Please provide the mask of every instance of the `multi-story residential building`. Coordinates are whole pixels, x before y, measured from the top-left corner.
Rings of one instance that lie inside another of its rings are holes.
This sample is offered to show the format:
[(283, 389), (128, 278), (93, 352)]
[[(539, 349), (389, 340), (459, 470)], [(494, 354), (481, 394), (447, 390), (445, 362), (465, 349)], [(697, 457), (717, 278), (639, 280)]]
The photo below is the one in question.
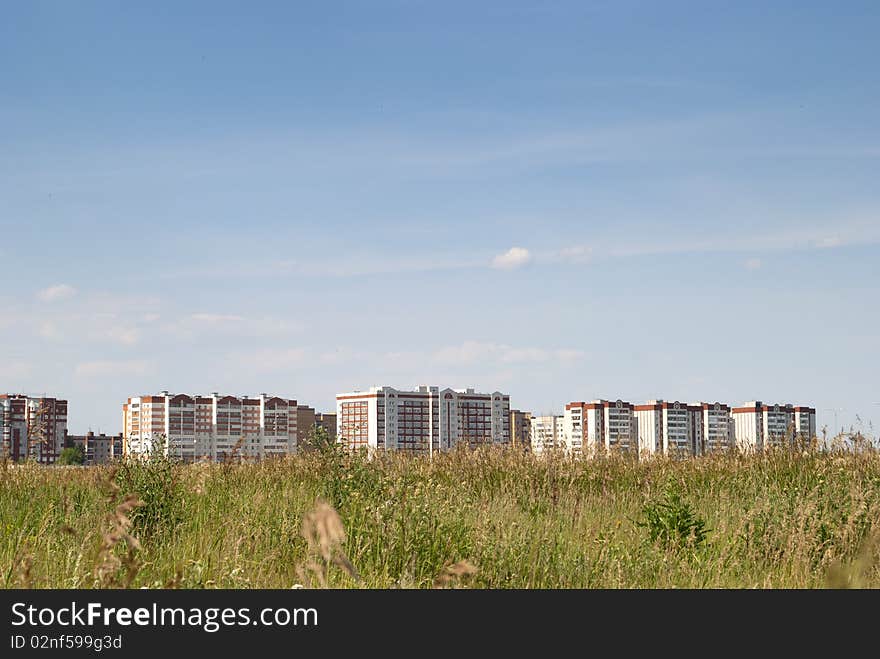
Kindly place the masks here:
[(759, 449), (771, 446), (786, 446), (790, 444), (794, 436), (795, 420), (795, 414), (793, 406), (789, 404), (765, 404), (760, 401), (750, 401), (732, 410), (735, 429), (735, 439), (738, 446), (744, 449)]
[(531, 446), (531, 424), (532, 416), (530, 412), (513, 409), (510, 412), (510, 419), (509, 423), (511, 443), (512, 447), (522, 451), (529, 451)]
[(65, 447), (79, 446), (83, 451), (85, 465), (93, 465), (106, 464), (112, 460), (123, 456), (123, 434), (109, 436), (102, 433), (97, 435), (90, 431), (85, 435), (66, 435)]
[(699, 420), (698, 425), (699, 431), (696, 454), (702, 455), (728, 449), (734, 446), (734, 423), (729, 406), (718, 402), (710, 403), (701, 402), (694, 404), (695, 412)]
[(431, 454), (436, 451), (447, 451), (459, 445), (474, 447), (486, 445), (509, 445), (509, 396), (496, 391), (490, 394), (476, 392), (472, 389), (441, 389), (436, 386), (423, 385), (412, 391), (398, 390), (388, 386), (374, 387), (365, 392), (358, 391), (337, 394), (338, 439), (350, 448), (366, 448), (384, 450), (400, 450), (420, 454)]
[(311, 436), (316, 424), (316, 416), (314, 408), (304, 405), (297, 405), (297, 428), (299, 432), (299, 439), (302, 443), (308, 441)]
[(638, 449), (640, 457), (657, 454), (678, 456), (695, 455), (698, 449), (701, 430), (696, 406), (677, 401), (649, 400), (647, 404), (634, 405), (634, 413), (638, 430)]
[(530, 445), (531, 452), (538, 454), (551, 451), (567, 449), (564, 430), (564, 415), (539, 415), (531, 418), (530, 430), (531, 434)]
[(283, 455), (295, 452), (297, 445), (297, 401), (260, 394), (257, 398), (225, 396), (215, 392), (208, 396), (180, 394), (172, 395), (163, 390), (160, 395), (132, 397), (123, 406), (124, 450), (127, 454), (140, 455), (151, 453), (157, 439), (162, 438), (164, 442), (163, 452), (167, 455), (187, 461), (198, 459), (221, 459), (236, 455), (255, 458)]
[(608, 451), (638, 451), (638, 428), (632, 404), (621, 400), (609, 401), (600, 399), (589, 402), (571, 402), (566, 405), (566, 421), (564, 433), (566, 442), (573, 452), (580, 452), (590, 454), (603, 450)]
[(316, 428), (323, 428), (327, 433), (328, 437), (335, 440), (337, 433), (337, 418), (336, 413), (315, 413), (315, 417), (314, 424)]
[(793, 409), (794, 432), (797, 437), (808, 440), (813, 439), (816, 435), (816, 412), (815, 408), (804, 406), (795, 406)]
[(32, 459), (42, 464), (53, 464), (64, 447), (64, 439), (67, 429), (68, 404), (66, 400), (40, 396), (29, 396), (22, 394), (1, 394), (0, 399), (0, 438), (2, 438), (2, 453), (14, 460)]

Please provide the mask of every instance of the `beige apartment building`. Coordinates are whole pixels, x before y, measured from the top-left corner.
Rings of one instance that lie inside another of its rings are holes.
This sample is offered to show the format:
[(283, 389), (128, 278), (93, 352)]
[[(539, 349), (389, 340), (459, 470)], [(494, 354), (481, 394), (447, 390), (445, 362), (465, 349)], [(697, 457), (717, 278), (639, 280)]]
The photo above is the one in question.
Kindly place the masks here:
[(591, 455), (598, 451), (638, 451), (638, 427), (633, 404), (622, 400), (610, 401), (601, 399), (588, 402), (570, 402), (565, 407), (563, 436), (571, 453)]
[(564, 430), (564, 415), (539, 415), (531, 418), (530, 432), (531, 430), (530, 444), (531, 452), (537, 454), (555, 451), (565, 451), (566, 445)]
[(789, 404), (766, 404), (760, 401), (750, 401), (732, 410), (732, 417), (734, 421), (735, 439), (737, 445), (745, 449), (758, 449), (774, 446), (789, 446), (797, 436), (809, 439), (816, 435), (815, 408), (800, 406), (796, 407)]
[(638, 449), (640, 457), (661, 454), (681, 457), (697, 455), (701, 442), (701, 424), (697, 406), (678, 401), (649, 400), (646, 404), (635, 405), (633, 409), (638, 431)]
[(490, 445), (508, 446), (510, 442), (509, 396), (500, 392), (480, 393), (471, 389), (441, 389), (437, 386), (422, 385), (414, 390), (400, 390), (387, 386), (373, 387), (368, 391), (356, 391), (337, 394), (337, 439), (350, 448), (367, 448), (371, 450), (396, 450), (419, 454), (430, 455), (438, 451), (447, 451), (459, 446), (474, 447)]
[(123, 406), (124, 450), (126, 454), (137, 455), (150, 454), (160, 439), (164, 440), (163, 453), (185, 461), (204, 459), (216, 460), (234, 457), (263, 458), (294, 453), (297, 447), (298, 407), (296, 400), (270, 396), (264, 393), (256, 397), (221, 395), (215, 392), (208, 396), (181, 394), (173, 395), (164, 390), (159, 395), (132, 397)]

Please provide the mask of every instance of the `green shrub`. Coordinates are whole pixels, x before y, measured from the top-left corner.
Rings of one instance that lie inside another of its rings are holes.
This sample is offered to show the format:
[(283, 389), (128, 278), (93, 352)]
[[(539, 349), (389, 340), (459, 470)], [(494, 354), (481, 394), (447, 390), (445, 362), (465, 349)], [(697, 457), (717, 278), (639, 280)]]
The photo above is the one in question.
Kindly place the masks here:
[(698, 546), (705, 542), (708, 532), (705, 521), (699, 518), (695, 513), (689, 503), (683, 500), (677, 489), (673, 487), (667, 487), (662, 499), (645, 504), (642, 509), (643, 519), (636, 522), (638, 526), (647, 529), (651, 541), (671, 545), (681, 546), (685, 545)]
[(172, 532), (181, 521), (183, 513), (183, 493), (175, 472), (175, 461), (165, 456), (160, 443), (148, 457), (143, 459), (129, 458), (122, 461), (119, 465), (115, 480), (121, 495), (136, 494), (145, 504), (131, 512), (132, 533), (141, 540)]
[(85, 457), (82, 447), (77, 445), (62, 449), (56, 462), (56, 464), (64, 466), (69, 465), (81, 465), (84, 463)]

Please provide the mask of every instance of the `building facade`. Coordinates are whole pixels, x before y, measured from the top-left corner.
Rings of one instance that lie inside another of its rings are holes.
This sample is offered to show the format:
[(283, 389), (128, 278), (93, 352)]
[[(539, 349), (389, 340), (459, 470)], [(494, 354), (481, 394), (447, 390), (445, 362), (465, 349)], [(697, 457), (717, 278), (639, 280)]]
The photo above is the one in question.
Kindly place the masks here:
[(638, 427), (632, 404), (623, 400), (611, 401), (601, 399), (588, 402), (571, 402), (566, 405), (564, 436), (567, 444), (572, 452), (577, 453), (593, 454), (598, 451), (622, 451), (629, 452), (638, 450)]
[(530, 412), (513, 409), (510, 412), (510, 419), (509, 423), (510, 431), (511, 446), (516, 449), (522, 451), (527, 451), (531, 450), (531, 434), (532, 416)]
[(215, 460), (235, 457), (263, 458), (294, 453), (297, 447), (297, 401), (263, 394), (253, 398), (224, 395), (215, 392), (208, 396), (182, 394), (172, 395), (166, 391), (156, 395), (129, 398), (123, 406), (124, 453), (134, 455), (145, 455), (159, 448), (157, 441), (162, 440), (161, 450), (166, 455), (186, 461), (205, 459)]
[(53, 464), (64, 447), (64, 441), (67, 430), (68, 404), (66, 400), (47, 397), (38, 397), (21, 394), (0, 394), (0, 439), (2, 439), (2, 453), (10, 459), (17, 461), (31, 459), (43, 464)]
[(83, 451), (85, 465), (96, 465), (105, 464), (115, 459), (123, 456), (123, 434), (109, 436), (102, 433), (97, 435), (90, 431), (85, 435), (67, 435), (65, 441), (65, 447), (79, 446)]
[(804, 406), (795, 406), (793, 410), (794, 428), (795, 436), (800, 439), (805, 440), (810, 440), (816, 437), (816, 412), (815, 408)]
[(553, 451), (561, 451), (567, 448), (564, 430), (564, 415), (540, 415), (531, 418), (530, 429), (530, 444), (531, 452), (537, 454)]
[(698, 434), (696, 442), (696, 455), (705, 455), (730, 449), (735, 446), (734, 435), (734, 423), (731, 413), (731, 409), (728, 405), (717, 402), (709, 403), (701, 402), (693, 405), (696, 426), (698, 430)]
[[(735, 442), (741, 449), (760, 449), (773, 446), (787, 446), (791, 444), (795, 436), (795, 408), (789, 404), (765, 404), (760, 401), (749, 401), (738, 407), (732, 409), (735, 431)], [(808, 411), (804, 416), (808, 427), (810, 423), (810, 415)], [(812, 429), (815, 430), (815, 414), (813, 413)]]
[(678, 401), (649, 400), (647, 404), (635, 405), (633, 409), (638, 431), (638, 454), (648, 456), (659, 454), (679, 457), (697, 455), (701, 442), (701, 424), (697, 406)]
[(324, 429), (330, 439), (335, 440), (337, 436), (337, 417), (336, 413), (315, 413), (315, 418), (314, 423), (315, 427)]
[(508, 446), (510, 442), (509, 396), (497, 391), (490, 394), (476, 392), (472, 389), (441, 389), (437, 386), (423, 385), (412, 391), (400, 390), (388, 386), (374, 387), (365, 392), (357, 391), (337, 394), (337, 438), (350, 448), (366, 448), (374, 450), (396, 450), (429, 455), (437, 451), (446, 451), (461, 445), (472, 448), (488, 445)]
[(316, 424), (316, 416), (314, 408), (304, 405), (297, 405), (297, 428), (300, 442), (305, 443), (311, 438), (313, 430)]

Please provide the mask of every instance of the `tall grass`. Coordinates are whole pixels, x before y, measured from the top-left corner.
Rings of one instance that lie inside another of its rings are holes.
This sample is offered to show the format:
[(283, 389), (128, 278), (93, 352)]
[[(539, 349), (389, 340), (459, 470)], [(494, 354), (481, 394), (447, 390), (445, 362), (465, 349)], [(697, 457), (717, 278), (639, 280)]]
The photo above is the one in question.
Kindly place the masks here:
[(248, 464), (124, 464), (94, 468), (9, 465), (0, 471), (0, 582), (5, 587), (176, 587), (199, 588), (305, 587), (662, 588), (757, 588), (880, 587), (880, 456), (875, 452), (771, 451), (756, 455), (729, 454), (686, 460), (659, 459), (640, 463), (617, 455), (582, 461), (484, 449), (436, 455), (432, 460), (385, 454), (372, 459), (330, 450)]

